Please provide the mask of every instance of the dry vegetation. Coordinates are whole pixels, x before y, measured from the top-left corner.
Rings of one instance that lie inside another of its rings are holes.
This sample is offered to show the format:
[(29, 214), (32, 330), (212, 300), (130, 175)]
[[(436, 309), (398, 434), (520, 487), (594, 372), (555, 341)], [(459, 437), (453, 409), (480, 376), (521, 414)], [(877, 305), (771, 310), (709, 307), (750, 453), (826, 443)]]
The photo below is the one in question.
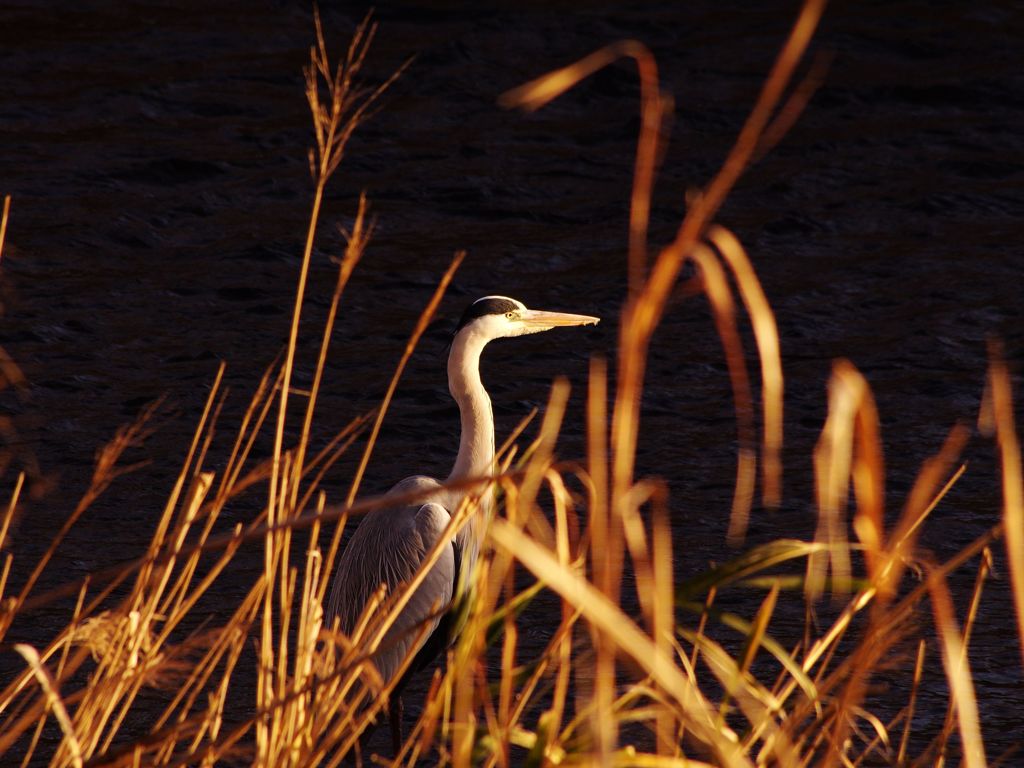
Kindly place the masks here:
[[(606, 362), (593, 360), (587, 395), (587, 457), (571, 468), (553, 460), (568, 392), (565, 382), (555, 382), (536, 441), (520, 450), (509, 440), (495, 484), (502, 504), (490, 523), (464, 632), (432, 679), (426, 705), (400, 753), (387, 760), (359, 753), (360, 737), (385, 708), (388, 694), (370, 660), (409, 590), (379, 599), (350, 638), (324, 624), (321, 606), (345, 526), (380, 500), (354, 499), (398, 378), (461, 259), (457, 256), (424, 310), (380, 408), (349, 423), (316, 455), (307, 454), (331, 331), (345, 287), (372, 231), (363, 199), (344, 252), (312, 386), (301, 393), (291, 387), (300, 316), (323, 190), (343, 157), (347, 141), (387, 85), (365, 91), (356, 80), (375, 30), (364, 22), (339, 66), (331, 66), (319, 23), (306, 79), (317, 144), (309, 156), (315, 195), (287, 350), (257, 386), (227, 463), (215, 471), (205, 464), (224, 397), (218, 376), (147, 552), (131, 564), (41, 595), (36, 582), (75, 520), (118, 475), (123, 451), (147, 436), (147, 417), (120, 432), (100, 454), (90, 490), (23, 584), (10, 584), (13, 551), (0, 564), (0, 635), (64, 595), (76, 598), (63, 630), (39, 647), (17, 644), (23, 671), (0, 683), (0, 758), (5, 764), (102, 765), (335, 765), (352, 760), (456, 765), (827, 766), (941, 764), (949, 755), (972, 768), (986, 763), (967, 650), (995, 544), (1006, 543), (1021, 638), (1024, 634), (1024, 514), (1020, 458), (1007, 371), (994, 347), (981, 425), (995, 436), (1002, 460), (1003, 520), (949, 562), (921, 564), (915, 541), (930, 512), (963, 471), (958, 458), (968, 430), (958, 426), (923, 469), (895, 522), (883, 509), (883, 473), (878, 420), (869, 385), (850, 362), (836, 361), (829, 390), (828, 415), (814, 457), (820, 523), (814, 541), (780, 540), (753, 549), (685, 584), (674, 579), (668, 508), (663, 485), (633, 476), (648, 344), (688, 260), (698, 268), (691, 288), (706, 294), (724, 348), (736, 403), (739, 455), (729, 537), (741, 544), (758, 477), (766, 504), (779, 500), (783, 391), (776, 323), (740, 242), (712, 220), (727, 192), (752, 159), (769, 147), (800, 112), (818, 74), (793, 86), (793, 75), (820, 15), (821, 3), (805, 5), (730, 156), (712, 182), (692, 198), (674, 241), (653, 255), (647, 253), (647, 216), (662, 123), (671, 102), (660, 92), (655, 61), (638, 42), (618, 43), (506, 95), (505, 104), (537, 108), (604, 65), (625, 56), (636, 60), (642, 83), (642, 128), (637, 155), (629, 240), (630, 283), (619, 325), (616, 389), (609, 393)], [(930, 634), (934, 632), (950, 687), (946, 724), (914, 751), (915, 706)], [(241, 600), (220, 610), (217, 625), (186, 621), (242, 547), (263, 546), (264, 563)], [(518, 650), (516, 616), (544, 588), (561, 598), (560, 622), (543, 654), (527, 659)], [(771, 621), (781, 600), (813, 605), (827, 590), (838, 602), (831, 625), (808, 623), (802, 640), (787, 648), (772, 636)], [(883, 717), (866, 710), (869, 683), (907, 642), (918, 651), (900, 664), (905, 701)], [(362, 460), (342, 506), (330, 506), (320, 482), (327, 468), (367, 433)], [(759, 421), (737, 325), (745, 315), (751, 320), (759, 358), (763, 411)], [(979, 568), (969, 613), (955, 615), (945, 578), (960, 567)], [(221, 513), (243, 492), (264, 494), (257, 519), (225, 532)], [(759, 609), (744, 617), (716, 609), (716, 598), (741, 585), (764, 593)], [(164, 686), (164, 711), (141, 732), (130, 716), (144, 690)], [(289, 398), (306, 402), (296, 445), (285, 445)], [(624, 569), (633, 569), (641, 615), (624, 612)], [(261, 462), (250, 455), (256, 436), (266, 430), (275, 435), (273, 455)], [(255, 659), (255, 700), (238, 691), (240, 668)], [(0, 523), (1, 546), (23, 489), (19, 479)], [(533, 575), (534, 587), (516, 592), (516, 571)], [(462, 509), (452, 524), (463, 525), (473, 510)]]

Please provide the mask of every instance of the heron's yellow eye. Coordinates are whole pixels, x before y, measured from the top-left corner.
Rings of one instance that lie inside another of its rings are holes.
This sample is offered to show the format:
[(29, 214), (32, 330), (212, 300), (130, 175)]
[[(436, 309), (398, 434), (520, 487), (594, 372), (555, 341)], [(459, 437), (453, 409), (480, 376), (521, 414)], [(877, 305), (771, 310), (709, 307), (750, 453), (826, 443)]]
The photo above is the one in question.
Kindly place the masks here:
[(512, 311), (510, 311), (506, 313), (506, 317), (511, 320), (514, 316), (516, 314)]

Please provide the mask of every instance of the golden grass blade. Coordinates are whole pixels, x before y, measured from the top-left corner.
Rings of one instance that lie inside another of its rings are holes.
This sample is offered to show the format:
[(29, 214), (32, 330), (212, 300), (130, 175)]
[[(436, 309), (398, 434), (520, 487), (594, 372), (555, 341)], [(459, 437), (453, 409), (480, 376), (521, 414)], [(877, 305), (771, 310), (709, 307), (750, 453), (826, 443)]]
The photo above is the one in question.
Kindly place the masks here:
[(779, 587), (777, 581), (772, 587), (759, 608), (754, 620), (749, 626), (739, 658), (733, 673), (734, 678), (726, 687), (726, 691), (719, 705), (719, 714), (723, 719), (729, 710), (730, 691), (741, 684), (743, 677), (747, 674), (766, 633), (768, 625), (775, 608), (779, 592)]
[(740, 546), (745, 535), (752, 503), (756, 474), (755, 436), (751, 390), (742, 345), (736, 323), (734, 303), (725, 273), (713, 251), (701, 243), (692, 250), (691, 257), (700, 267), (705, 292), (712, 310), (717, 331), (723, 345), (732, 388), (737, 420), (737, 436), (739, 445), (734, 495), (727, 538), (731, 546)]
[[(931, 578), (944, 578), (983, 551), (1002, 535), (1003, 527), (1001, 523), (991, 528), (944, 563), (932, 567), (931, 577), (913, 589), (897, 603), (888, 607), (885, 614), (886, 624), (878, 627), (886, 633), (886, 638), (874, 637), (876, 645), (881, 638), (890, 643), (891, 632), (886, 631), (887, 626), (898, 627), (911, 620), (916, 615), (917, 607), (930, 590)], [(872, 602), (878, 591), (872, 586), (856, 596), (848, 605), (827, 633), (812, 643), (803, 664), (804, 668), (808, 670), (818, 663), (840, 638), (854, 616)], [(796, 686), (791, 681), (780, 694), (781, 701), (787, 699)], [(847, 660), (842, 666), (851, 666)]]
[[(652, 498), (651, 548), (653, 563), (652, 569), (654, 578), (653, 591), (654, 596), (652, 633), (657, 648), (667, 656), (671, 657), (675, 649), (675, 625), (673, 548), (667, 487), (662, 483), (660, 489)], [(656, 727), (658, 754), (668, 756), (676, 754), (679, 746), (677, 717), (670, 707), (662, 706), (658, 708)]]
[(952, 428), (939, 452), (925, 462), (915, 481), (896, 527), (889, 538), (885, 563), (881, 568), (877, 582), (882, 600), (889, 601), (897, 588), (907, 563), (911, 557), (917, 533), (923, 521), (961, 473), (955, 471), (950, 479), (939, 491), (935, 491), (944, 477), (951, 474), (951, 468), (958, 459), (969, 436), (966, 426), (958, 424)]
[[(616, 600), (619, 574), (623, 568), (622, 523), (621, 515), (612, 515), (609, 503), (610, 492), (609, 483), (607, 413), (608, 406), (607, 363), (602, 357), (593, 357), (590, 362), (587, 405), (587, 469), (591, 484), (589, 499), (589, 539), (590, 559), (593, 564), (595, 584), (607, 598)], [(601, 632), (592, 629), (591, 636), (595, 651), (594, 672), (591, 691), (592, 703), (591, 729), (598, 748), (598, 760), (609, 761), (617, 740), (617, 726), (611, 714), (614, 700), (615, 660), (614, 649)]]
[(641, 86), (641, 129), (638, 141), (632, 188), (629, 230), (628, 282), (630, 295), (635, 296), (641, 288), (645, 275), (647, 256), (647, 237), (652, 192), (659, 149), (661, 127), (672, 108), (671, 95), (661, 93), (656, 61), (648, 48), (635, 40), (625, 40), (611, 44), (568, 66), (554, 71), (507, 92), (499, 98), (499, 103), (506, 108), (520, 107), (527, 111), (535, 111), (599, 70), (623, 57), (633, 58), (637, 65)]
[[(9, 530), (25, 483), (25, 473), (20, 471), (15, 486), (3, 517), (0, 521), (0, 551), (4, 548)], [(0, 596), (3, 596), (3, 589), (0, 587)], [(0, 638), (4, 634), (0, 632)]]
[[(296, 448), (295, 471), (299, 477), (305, 472), (305, 454), (309, 441), (312, 423), (331, 339), (341, 298), (351, 276), (362, 257), (373, 231), (373, 223), (364, 224), (368, 205), (365, 191), (360, 196), (357, 210), (351, 233), (344, 233), (346, 237), (346, 249), (338, 264), (338, 274), (327, 318), (324, 324), (320, 349), (308, 400), (300, 438)], [(297, 476), (292, 488), (296, 496), (292, 500), (292, 505), (298, 510), (298, 497), (299, 485)]]
[(10, 211), (11, 201), (11, 195), (7, 194), (4, 199), (2, 214), (0, 217), (0, 258), (2, 258), (3, 250), (5, 242), (6, 234)]
[[(377, 89), (369, 94), (356, 86), (355, 81), (373, 36), (374, 28), (369, 24), (370, 14), (366, 16), (353, 35), (345, 62), (337, 66), (333, 78), (328, 75), (331, 69), (319, 15), (316, 11), (314, 15), (318, 45), (310, 50), (310, 65), (305, 69), (307, 98), (311, 110), (318, 150), (318, 163), (314, 163), (311, 153), (310, 166), (315, 178), (315, 186), (282, 371), (278, 416), (274, 436), (271, 476), (267, 509), (272, 523), (276, 521), (277, 500), (286, 417), (299, 328), (314, 243), (326, 184), (342, 159), (348, 139), (366, 116), (366, 111), (372, 103), (397, 77), (397, 72)], [(320, 85), (319, 78), (323, 78), (330, 97), (330, 110), (321, 104), (319, 99)]]
[(511, 554), (562, 597), (580, 609), (584, 617), (599, 629), (671, 696), (685, 715), (692, 734), (710, 747), (725, 765), (750, 765), (739, 749), (734, 734), (720, 730), (711, 717), (709, 704), (672, 660), (613, 603), (578, 574), (559, 565), (556, 557), (539, 546), (508, 523), (496, 517), (489, 529), (489, 537), (503, 550)]
[[(833, 373), (829, 382), (829, 399), (828, 416), (814, 453), (815, 476), (819, 518), (815, 541), (826, 545), (833, 575), (833, 582), (839, 584), (839, 589), (845, 589), (850, 576), (850, 565), (844, 513), (852, 469), (856, 413), (867, 385), (848, 361), (840, 360), (833, 365)], [(825, 556), (813, 555), (808, 560), (806, 591), (808, 599), (812, 602), (820, 598), (824, 588), (827, 564)]]
[(818, 52), (813, 58), (807, 73), (792, 91), (784, 104), (780, 107), (769, 125), (765, 127), (753, 159), (758, 160), (768, 152), (788, 133), (804, 110), (811, 98), (822, 84), (828, 72), (834, 54), (827, 52)]
[(968, 768), (985, 768), (986, 760), (980, 729), (976, 699), (963, 642), (955, 620), (952, 602), (945, 579), (940, 573), (933, 570), (928, 577), (928, 585), (937, 633), (939, 637), (943, 663), (956, 709), (963, 750), (964, 765)]
[(738, 240), (729, 230), (717, 225), (709, 230), (708, 237), (730, 268), (736, 280), (739, 293), (749, 315), (758, 349), (761, 366), (764, 432), (762, 465), (763, 503), (769, 507), (779, 506), (781, 495), (784, 387), (778, 330), (774, 315), (747, 254)]
[(761, 646), (776, 605), (779, 593), (779, 586), (776, 582), (760, 606), (751, 627), (751, 631), (748, 635), (740, 658), (739, 669), (741, 673), (746, 673), (752, 664), (758, 649)]
[(822, 543), (808, 542), (796, 539), (778, 539), (758, 546), (698, 576), (684, 580), (676, 585), (676, 595), (677, 605), (696, 598), (712, 589), (720, 589), (738, 582), (747, 580), (754, 574), (759, 573), (794, 559), (806, 558), (818, 553), (827, 553), (827, 545)]
[(968, 465), (964, 462), (950, 477), (928, 505), (923, 512), (910, 528), (909, 533), (914, 534), (935, 508), (949, 492), (966, 471)]
[(878, 717), (869, 711), (861, 707), (856, 707), (852, 710), (857, 716), (867, 721), (874, 731), (876, 735), (869, 745), (869, 749), (862, 754), (863, 757), (870, 753), (871, 745), (879, 742), (883, 744), (888, 752), (891, 745), (891, 740), (887, 728)]
[(631, 558), (636, 585), (636, 591), (641, 610), (649, 629), (653, 632), (654, 618), (654, 584), (653, 561), (650, 551), (640, 509), (652, 496), (656, 491), (654, 484), (642, 480), (634, 486), (629, 495), (624, 498), (618, 511), (621, 519), (625, 542)]
[[(504, 93), (499, 98), (499, 104), (506, 108), (521, 108), (529, 112), (536, 111), (594, 73), (623, 57), (630, 57), (636, 59), (639, 66), (645, 66), (641, 62), (653, 61), (649, 50), (642, 44), (633, 40), (623, 40), (609, 45), (568, 66), (553, 71)], [(653, 72), (655, 85), (657, 83), (656, 67)]]
[(1014, 414), (1010, 378), (998, 344), (992, 343), (990, 347), (990, 364), (989, 383), (992, 399), (992, 410), (996, 427), (996, 436), (1002, 464), (1003, 515), (1012, 592), (1018, 623), (1018, 635), (1024, 660), (1024, 482), (1021, 465), (1021, 451), (1014, 424)]
[(805, 0), (787, 39), (762, 87), (757, 100), (723, 166), (703, 192), (696, 198), (681, 226), (673, 244), (662, 252), (652, 272), (649, 286), (658, 306), (662, 306), (682, 263), (704, 229), (722, 204), (726, 196), (750, 162), (775, 109), (818, 24), (825, 5), (824, 0)]
[(229, 495), (229, 490), (238, 487), (240, 477), (252, 448), (263, 426), (275, 400), (275, 393), (282, 383), (283, 371), (279, 365), (280, 360), (277, 358), (265, 369), (250, 400), (237, 431), (232, 450), (221, 476), (221, 484), (217, 494), (217, 500), (226, 499)]
[(44, 666), (38, 653), (32, 646), (18, 643), (13, 647), (25, 660), (46, 696), (47, 705), (54, 713), (64, 735), (67, 748), (70, 753), (71, 763), (77, 768), (83, 768), (83, 754), (82, 749), (70, 717), (57, 689), (56, 684)]
[[(155, 554), (159, 549), (186, 484), (204, 436), (214, 426), (211, 416), (214, 412), (226, 368), (225, 364), (221, 362), (211, 386), (184, 461), (170, 493), (150, 546), (150, 553)], [(199, 461), (193, 469), (199, 471)]]
[[(780, 730), (774, 716), (782, 710), (775, 696), (748, 673), (740, 670), (735, 661), (720, 645), (706, 637), (698, 638), (686, 629), (682, 633), (688, 640), (700, 644), (702, 658), (724, 690), (724, 698), (734, 699), (755, 733), (765, 734), (764, 741), (780, 765), (796, 765), (796, 754), (790, 739)], [(719, 712), (720, 728), (728, 729), (723, 712)]]
[[(122, 455), (129, 447), (137, 445), (151, 433), (147, 425), (155, 410), (155, 405), (144, 409), (140, 416), (129, 426), (120, 428), (113, 439), (98, 452), (92, 480), (85, 494), (54, 536), (44, 555), (40, 558), (27, 579), (14, 603), (7, 609), (13, 614), (26, 604), (27, 598), (44, 570), (50, 562), (60, 543), (75, 524), (96, 499), (106, 490), (115, 478), (134, 467), (118, 467), (117, 463)], [(77, 587), (71, 591), (77, 591)]]
[(905, 765), (910, 736), (918, 692), (922, 675), (927, 642), (922, 638), (919, 642), (912, 681), (912, 685), (908, 702), (900, 745), (896, 757), (896, 765), (901, 766)]
[(853, 526), (864, 547), (869, 577), (873, 578), (877, 575), (883, 555), (884, 542), (884, 524), (885, 474), (878, 412), (870, 386), (860, 373), (852, 366), (842, 369), (842, 375), (849, 378), (858, 395), (855, 423), (855, 439), (852, 472), (852, 478), (856, 503)]
[[(963, 664), (967, 661), (971, 635), (977, 614), (985, 581), (991, 571), (992, 563), (992, 555), (990, 549), (986, 547), (982, 552), (971, 600), (965, 620), (962, 636), (962, 650), (961, 657), (958, 663)], [(944, 754), (947, 741), (953, 727), (956, 710), (954, 698), (950, 697), (947, 707), (945, 722), (938, 740), (940, 745), (939, 750), (940, 754)]]
[(527, 461), (525, 474), (518, 486), (516, 505), (506, 505), (510, 520), (525, 525), (530, 519), (538, 495), (551, 464), (555, 446), (565, 412), (571, 388), (567, 379), (563, 377), (559, 377), (553, 382), (538, 437)]
[[(695, 635), (699, 640), (705, 636), (706, 627), (717, 593), (717, 587), (711, 586), (707, 591), (707, 595), (700, 611), (700, 617)], [(688, 669), (691, 670), (696, 666), (698, 658), (700, 644), (696, 641), (693, 645), (689, 661)], [(694, 685), (697, 685), (696, 677), (691, 672), (690, 677)]]

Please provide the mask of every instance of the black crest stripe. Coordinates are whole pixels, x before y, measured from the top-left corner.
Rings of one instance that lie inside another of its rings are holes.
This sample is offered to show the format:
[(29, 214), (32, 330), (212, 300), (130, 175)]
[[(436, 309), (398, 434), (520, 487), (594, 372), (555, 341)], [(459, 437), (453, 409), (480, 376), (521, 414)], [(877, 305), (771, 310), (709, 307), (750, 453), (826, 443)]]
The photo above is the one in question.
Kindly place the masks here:
[(500, 298), (486, 298), (478, 300), (468, 307), (464, 313), (454, 333), (456, 333), (469, 323), (478, 318), (487, 315), (496, 314), (501, 315), (511, 311), (517, 311), (520, 307), (511, 300)]

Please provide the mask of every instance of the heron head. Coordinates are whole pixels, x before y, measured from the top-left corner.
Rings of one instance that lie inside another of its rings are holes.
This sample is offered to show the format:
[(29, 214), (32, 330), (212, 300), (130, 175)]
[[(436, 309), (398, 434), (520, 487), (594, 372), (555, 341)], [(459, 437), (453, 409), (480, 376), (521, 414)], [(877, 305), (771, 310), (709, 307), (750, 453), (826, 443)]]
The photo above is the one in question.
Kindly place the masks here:
[(464, 313), (455, 332), (456, 336), (465, 330), (482, 335), (488, 340), (536, 333), (557, 327), (595, 324), (599, 323), (599, 318), (591, 316), (529, 309), (520, 301), (503, 296), (485, 296), (472, 303)]

